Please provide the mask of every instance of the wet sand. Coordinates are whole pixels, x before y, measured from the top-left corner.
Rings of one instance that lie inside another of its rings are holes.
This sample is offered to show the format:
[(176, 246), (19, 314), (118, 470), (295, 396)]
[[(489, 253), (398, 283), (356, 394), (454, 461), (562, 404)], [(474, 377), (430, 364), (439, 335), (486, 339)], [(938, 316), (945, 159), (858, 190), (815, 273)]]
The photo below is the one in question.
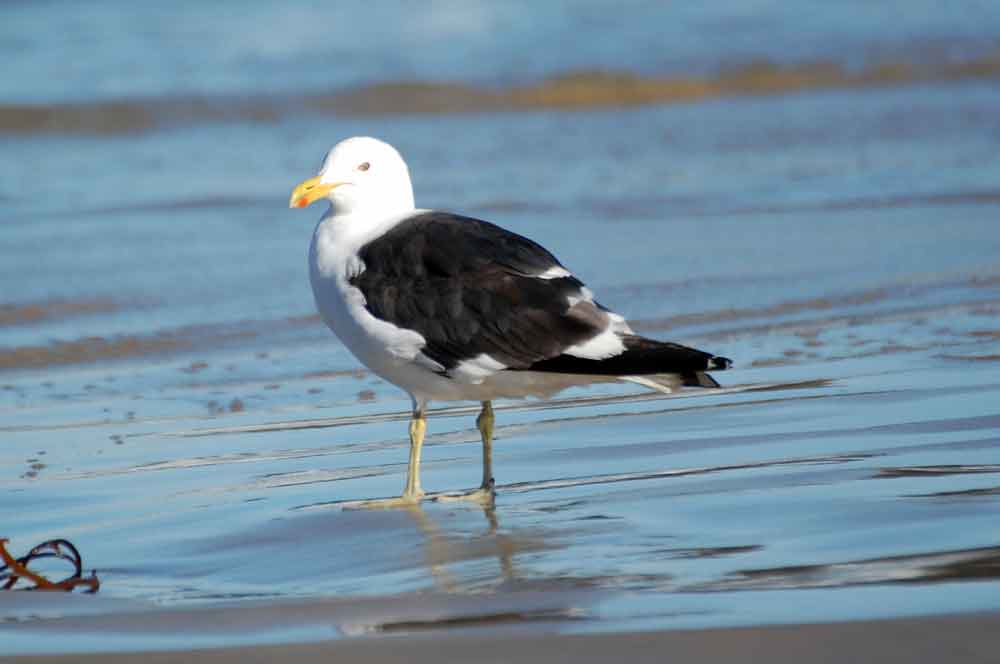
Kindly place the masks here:
[(315, 662), (346, 661), (385, 664), (412, 662), (432, 662), (439, 664), (478, 662), (608, 662), (626, 658), (631, 662), (672, 662), (696, 664), (727, 661), (767, 661), (776, 664), (863, 662), (921, 664), (993, 664), (1000, 649), (1000, 614), (728, 629), (685, 630), (615, 634), (534, 634), (442, 635), (431, 631), (424, 634), (285, 645), (162, 652), (105, 653), (93, 655), (40, 656), (0, 658), (4, 661), (42, 664), (48, 662), (156, 663), (181, 661), (198, 663), (263, 662), (279, 661), (305, 664)]

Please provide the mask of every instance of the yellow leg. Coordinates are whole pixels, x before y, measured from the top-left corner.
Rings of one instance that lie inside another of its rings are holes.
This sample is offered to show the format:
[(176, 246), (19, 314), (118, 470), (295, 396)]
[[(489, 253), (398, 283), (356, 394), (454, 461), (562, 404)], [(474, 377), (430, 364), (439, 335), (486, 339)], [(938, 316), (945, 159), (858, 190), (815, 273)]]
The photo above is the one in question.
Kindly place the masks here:
[(494, 424), (494, 412), (490, 401), (484, 401), (482, 409), (476, 420), (477, 427), (480, 431), (483, 448), (482, 453), (483, 457), (482, 461), (483, 469), (481, 489), (492, 489), (494, 481), (492, 470), (492, 443)]
[(344, 505), (346, 509), (363, 508), (378, 508), (382, 509), (406, 507), (411, 507), (418, 504), (424, 495), (420, 480), (420, 468), (421, 452), (426, 430), (426, 418), (422, 410), (415, 410), (409, 426), (410, 444), (410, 450), (406, 481), (402, 496), (395, 498), (379, 499), (348, 503)]
[(494, 424), (494, 412), (490, 401), (483, 401), (482, 409), (476, 421), (481, 437), (483, 447), (482, 456), (482, 482), (478, 489), (456, 494), (448, 494), (436, 496), (433, 500), (442, 502), (461, 501), (468, 501), (477, 502), (484, 505), (492, 505), (494, 498), (494, 479), (492, 473), (492, 443)]
[(424, 493), (421, 487), (420, 476), (420, 466), (422, 446), (426, 431), (426, 418), (423, 413), (415, 413), (411, 421), (409, 430), (410, 438), (410, 451), (406, 483), (403, 494), (403, 499), (410, 498), (416, 503)]

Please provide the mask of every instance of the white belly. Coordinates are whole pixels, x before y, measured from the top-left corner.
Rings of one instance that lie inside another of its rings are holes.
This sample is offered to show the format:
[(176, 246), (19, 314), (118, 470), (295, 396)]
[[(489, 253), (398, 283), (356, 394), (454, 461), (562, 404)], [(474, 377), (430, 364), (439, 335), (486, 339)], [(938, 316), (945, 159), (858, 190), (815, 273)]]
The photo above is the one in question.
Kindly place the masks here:
[(356, 253), (368, 238), (352, 236), (346, 224), (326, 217), (317, 227), (310, 249), (310, 278), (317, 309), (327, 325), (357, 358), (377, 375), (407, 391), (417, 404), (424, 405), (427, 401), (486, 400), (532, 396), (547, 396), (572, 386), (610, 379), (606, 377), (560, 375), (531, 372), (501, 371), (479, 377), (473, 382), (446, 377), (439, 374), (444, 368), (421, 352), (427, 343), (422, 335), (376, 318), (365, 307), (365, 300), (361, 291), (350, 284), (350, 279), (364, 269)]

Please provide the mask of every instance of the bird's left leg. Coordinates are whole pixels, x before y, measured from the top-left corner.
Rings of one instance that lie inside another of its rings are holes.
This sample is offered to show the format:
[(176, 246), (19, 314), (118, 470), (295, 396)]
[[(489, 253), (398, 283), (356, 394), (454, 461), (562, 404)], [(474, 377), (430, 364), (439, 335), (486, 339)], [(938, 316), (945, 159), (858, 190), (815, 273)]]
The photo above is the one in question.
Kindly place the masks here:
[(482, 481), (479, 489), (493, 493), (494, 480), (492, 472), (492, 443), (494, 427), (494, 412), (490, 401), (483, 401), (482, 409), (476, 420), (477, 426), (481, 434), (482, 446)]
[(476, 502), (487, 505), (492, 504), (495, 496), (494, 489), (494, 479), (492, 473), (492, 443), (494, 427), (494, 411), (490, 401), (483, 401), (481, 411), (476, 420), (477, 427), (480, 433), (482, 442), (482, 480), (479, 489), (457, 494), (447, 494), (436, 497), (435, 500), (444, 502), (449, 501), (464, 500)]

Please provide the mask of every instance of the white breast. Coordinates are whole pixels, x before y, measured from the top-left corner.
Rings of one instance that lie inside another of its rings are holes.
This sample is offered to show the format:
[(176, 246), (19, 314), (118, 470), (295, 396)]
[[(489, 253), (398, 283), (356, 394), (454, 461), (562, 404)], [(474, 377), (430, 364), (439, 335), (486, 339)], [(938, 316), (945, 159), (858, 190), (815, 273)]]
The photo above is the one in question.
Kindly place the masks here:
[(423, 354), (421, 350), (426, 344), (424, 337), (416, 331), (404, 329), (375, 317), (365, 308), (365, 296), (349, 281), (365, 269), (357, 251), (367, 242), (414, 213), (410, 212), (366, 228), (351, 224), (351, 218), (325, 216), (317, 226), (311, 243), (309, 258), (311, 283), (317, 308), (324, 321), (355, 356), (377, 374), (413, 393), (431, 377), (439, 378), (434, 372), (443, 370), (442, 366)]

